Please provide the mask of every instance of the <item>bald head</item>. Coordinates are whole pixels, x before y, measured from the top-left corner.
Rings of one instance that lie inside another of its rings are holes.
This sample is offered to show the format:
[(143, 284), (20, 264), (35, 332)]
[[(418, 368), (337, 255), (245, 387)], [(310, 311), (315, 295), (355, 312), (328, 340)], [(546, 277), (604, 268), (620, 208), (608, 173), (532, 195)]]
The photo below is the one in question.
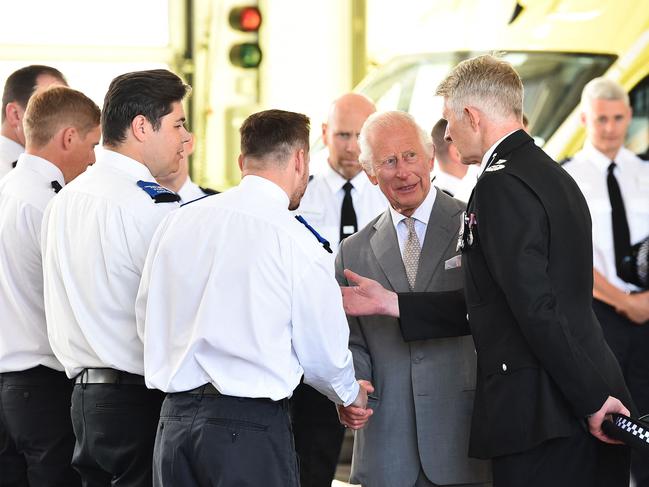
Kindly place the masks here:
[(377, 110), (372, 101), (363, 95), (355, 93), (348, 93), (335, 100), (332, 104), (330, 109), (327, 123), (323, 124), (323, 140), (329, 151), (328, 161), (333, 170), (339, 173), (346, 179), (351, 179), (361, 171), (361, 166), (358, 160), (359, 154), (358, 138), (362, 125), (369, 116)]

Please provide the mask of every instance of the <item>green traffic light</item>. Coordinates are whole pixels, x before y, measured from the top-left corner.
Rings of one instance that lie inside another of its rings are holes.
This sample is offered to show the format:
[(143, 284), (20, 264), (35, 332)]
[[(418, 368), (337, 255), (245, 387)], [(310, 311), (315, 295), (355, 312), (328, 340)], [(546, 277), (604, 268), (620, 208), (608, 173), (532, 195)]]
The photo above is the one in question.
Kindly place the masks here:
[(233, 65), (243, 68), (255, 68), (260, 65), (262, 58), (261, 49), (257, 43), (243, 43), (232, 46), (230, 53), (230, 60)]

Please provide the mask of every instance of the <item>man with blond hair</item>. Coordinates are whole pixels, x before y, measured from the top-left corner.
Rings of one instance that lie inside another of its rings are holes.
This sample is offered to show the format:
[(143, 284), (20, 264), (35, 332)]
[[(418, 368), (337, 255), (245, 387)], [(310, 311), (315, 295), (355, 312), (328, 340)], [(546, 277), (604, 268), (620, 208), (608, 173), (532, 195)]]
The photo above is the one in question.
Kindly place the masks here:
[[(46, 205), (64, 185), (72, 180), (95, 161), (94, 149), (100, 138), (100, 111), (94, 102), (78, 91), (63, 87), (53, 87), (32, 96), (23, 119), (27, 151), (19, 156), (17, 166), (0, 183), (0, 308), (3, 318), (0, 323), (0, 422), (7, 432), (11, 444), (24, 460), (21, 475), (32, 486), (80, 485), (79, 478), (70, 465), (74, 442), (69, 410), (72, 382), (66, 377), (61, 364), (54, 355), (48, 341), (44, 305), (41, 253), (41, 225)], [(14, 474), (3, 470), (2, 477), (6, 482)]]
[[(632, 115), (627, 93), (620, 84), (608, 78), (596, 78), (585, 86), (582, 94), (581, 119), (586, 128), (587, 138), (584, 148), (562, 167), (576, 180), (588, 203), (593, 223), (594, 297), (593, 308), (609, 345), (617, 357), (634, 401), (641, 415), (649, 413), (649, 361), (646, 356), (649, 345), (649, 290), (641, 283), (636, 281), (626, 261), (634, 245), (649, 237), (649, 165), (623, 146)], [(645, 460), (632, 458), (632, 472), (638, 487), (649, 487), (649, 466)]]

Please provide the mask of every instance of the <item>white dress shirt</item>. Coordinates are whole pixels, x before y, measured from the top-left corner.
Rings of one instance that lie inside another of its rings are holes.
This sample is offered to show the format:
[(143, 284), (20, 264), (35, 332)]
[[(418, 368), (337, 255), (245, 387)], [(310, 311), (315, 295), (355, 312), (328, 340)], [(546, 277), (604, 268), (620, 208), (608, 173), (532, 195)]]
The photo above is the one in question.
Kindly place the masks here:
[[(249, 175), (236, 187), (218, 196), (203, 199), (183, 207), (166, 218), (154, 236), (143, 273), (136, 308), (139, 334), (145, 345), (145, 376), (148, 386), (168, 392), (187, 391), (209, 382), (223, 394), (241, 397), (280, 399), (289, 397), (304, 373), (305, 381), (337, 403), (350, 404), (358, 394), (351, 353), (348, 349), (348, 324), (343, 310), (340, 290), (334, 278), (333, 260), (307, 228), (298, 222), (288, 210), (289, 198), (280, 187), (263, 178)], [(198, 240), (196, 229), (203, 229)]]
[(206, 194), (198, 185), (193, 182), (189, 176), (188, 176), (185, 182), (178, 192), (177, 194), (181, 197), (181, 204), (187, 203), (206, 196)]
[[(299, 207), (294, 213), (300, 215), (331, 244), (331, 248), (335, 255), (339, 246), (341, 210), (345, 192), (342, 186), (348, 181), (327, 164), (327, 170), (322, 174), (315, 175), (308, 185)], [(349, 181), (353, 186), (351, 192), (352, 200), (357, 219), (357, 230), (361, 229), (377, 216), (385, 210), (388, 204), (387, 200), (379, 188), (371, 183), (364, 171), (362, 171)]]
[[(622, 291), (635, 291), (637, 287), (624, 281), (617, 276), (611, 215), (611, 208), (607, 185), (608, 167), (612, 161), (587, 142), (583, 148), (570, 161), (562, 166), (577, 182), (588, 204), (592, 219), (593, 241), (593, 261), (595, 269), (599, 272), (612, 284)], [(626, 148), (621, 148), (614, 160), (616, 164), (614, 173), (620, 187), (627, 217), (632, 245), (649, 236), (649, 163), (643, 161)]]
[(41, 256), (41, 225), (45, 208), (55, 194), (50, 182), (57, 181), (62, 187), (65, 183), (60, 169), (45, 159), (24, 153), (19, 156), (17, 168), (0, 181), (0, 315), (0, 372), (22, 371), (41, 365), (60, 371), (64, 369), (55, 357), (48, 341), (43, 298), (43, 280)]
[[(426, 231), (427, 226), (437, 193), (437, 188), (431, 185), (429, 192), (418, 208), (414, 211), (411, 217), (415, 219), (415, 230), (420, 244), (420, 248), (423, 248)], [(405, 222), (406, 216), (399, 213), (390, 206), (390, 211), (393, 223), (397, 234), (400, 251), (403, 259), (403, 254), (408, 235), (408, 230)]]
[(63, 189), (47, 208), (43, 224), (43, 257), (45, 302), (49, 339), (55, 354), (64, 366), (68, 377), (76, 377), (82, 369), (107, 367), (143, 375), (143, 345), (136, 332), (135, 302), (141, 274), (149, 244), (157, 225), (168, 212), (178, 207), (177, 203), (157, 203), (136, 184), (138, 180), (156, 182), (145, 165), (115, 152), (106, 150), (101, 153), (97, 162)]
[(0, 178), (1, 178), (13, 169), (13, 163), (17, 161), (19, 157), (24, 151), (24, 147), (18, 143), (4, 136), (0, 135)]
[(451, 196), (455, 196), (461, 188), (462, 183), (462, 179), (443, 171), (436, 165), (433, 170), (433, 179), (432, 181), (435, 187), (439, 188), (439, 189), (451, 194)]

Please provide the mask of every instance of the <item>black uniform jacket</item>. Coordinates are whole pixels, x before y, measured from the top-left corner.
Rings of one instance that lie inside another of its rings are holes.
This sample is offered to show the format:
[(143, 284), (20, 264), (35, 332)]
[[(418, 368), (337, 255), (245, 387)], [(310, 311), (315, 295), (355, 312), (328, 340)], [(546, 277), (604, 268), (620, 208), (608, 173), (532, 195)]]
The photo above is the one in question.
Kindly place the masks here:
[[(470, 230), (474, 240), (470, 246), (466, 228), (462, 264), (464, 268), (466, 303), (478, 358), (477, 384), (469, 456), (488, 458), (525, 451), (548, 439), (571, 435), (587, 415), (597, 411), (609, 395), (617, 397), (629, 408), (633, 407), (617, 361), (605, 341), (599, 324), (592, 310), (593, 277), (591, 220), (587, 205), (575, 181), (535, 144), (530, 136), (520, 129), (506, 138), (496, 147), (490, 168), (479, 178), (466, 210), (475, 222)], [(423, 316), (427, 306), (421, 299), (418, 312), (410, 313), (411, 326), (426, 327)]]

